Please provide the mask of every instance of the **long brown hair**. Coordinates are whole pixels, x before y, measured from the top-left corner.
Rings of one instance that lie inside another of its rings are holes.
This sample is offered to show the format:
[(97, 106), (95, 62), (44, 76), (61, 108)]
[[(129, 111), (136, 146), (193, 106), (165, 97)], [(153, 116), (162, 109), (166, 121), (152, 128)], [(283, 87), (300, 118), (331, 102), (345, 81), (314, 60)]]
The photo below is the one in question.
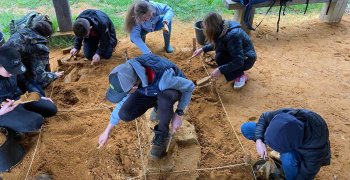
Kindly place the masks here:
[(142, 15), (146, 14), (150, 11), (154, 11), (153, 8), (153, 6), (146, 0), (137, 0), (130, 6), (127, 12), (125, 20), (125, 30), (130, 33), (132, 29), (136, 24), (138, 20), (139, 19), (140, 19)]
[(203, 20), (202, 24), (203, 28), (203, 31), (207, 41), (215, 45), (215, 38), (219, 36), (222, 30), (223, 20), (221, 15), (217, 13), (213, 12), (212, 12), (208, 14), (207, 14)]

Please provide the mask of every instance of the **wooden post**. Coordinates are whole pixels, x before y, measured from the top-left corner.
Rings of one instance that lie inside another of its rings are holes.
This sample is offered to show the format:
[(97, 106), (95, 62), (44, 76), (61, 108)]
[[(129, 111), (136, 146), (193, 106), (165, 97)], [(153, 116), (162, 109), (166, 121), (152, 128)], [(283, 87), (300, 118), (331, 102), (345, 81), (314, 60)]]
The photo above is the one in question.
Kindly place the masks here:
[(60, 32), (65, 32), (72, 31), (72, 18), (70, 10), (70, 8), (68, 0), (53, 0), (53, 2), (57, 19)]
[[(328, 3), (324, 3), (320, 16), (320, 20), (321, 20), (328, 23), (339, 23), (341, 20), (343, 15), (344, 15), (346, 7), (347, 7), (347, 0), (338, 0), (335, 2), (333, 2), (329, 4), (329, 1)], [(328, 14), (326, 15), (328, 7), (329, 6)]]
[[(241, 9), (238, 9), (234, 11), (234, 17), (233, 19), (241, 24), (242, 29), (249, 34), (250, 34), (250, 30), (247, 27), (244, 22), (244, 18), (245, 8), (242, 7)], [(255, 8), (253, 7), (252, 6), (251, 13), (251, 17), (250, 24), (254, 23), (253, 22), (255, 12)]]

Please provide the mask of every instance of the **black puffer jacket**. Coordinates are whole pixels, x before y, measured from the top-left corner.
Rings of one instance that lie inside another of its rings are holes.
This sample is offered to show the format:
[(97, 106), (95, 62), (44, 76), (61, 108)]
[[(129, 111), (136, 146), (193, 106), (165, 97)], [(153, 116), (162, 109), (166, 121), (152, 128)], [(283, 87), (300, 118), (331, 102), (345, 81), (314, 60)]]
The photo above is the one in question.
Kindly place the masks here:
[[(96, 10), (88, 9), (84, 11), (76, 18), (83, 18), (87, 19), (92, 27), (92, 31), (95, 31), (98, 38), (99, 38), (100, 42), (99, 46), (96, 53), (101, 55), (102, 54), (106, 51), (108, 46), (111, 45), (114, 47), (116, 46), (117, 42), (116, 34), (114, 26), (112, 22), (108, 16), (103, 12), (99, 10)], [(82, 42), (84, 38), (82, 37), (76, 37), (75, 39), (74, 48), (79, 49), (81, 48)]]
[[(296, 109), (286, 108), (284, 109), (280, 109), (276, 111), (266, 112), (262, 114), (257, 124), (255, 132), (255, 140), (260, 139), (264, 141), (265, 132), (271, 121), (276, 115), (283, 113), (287, 113), (293, 116), (300, 121), (304, 123), (304, 134), (303, 138), (302, 145), (294, 151), (299, 153), (301, 160), (300, 169), (298, 170), (298, 174), (297, 179), (300, 180), (312, 179), (315, 177), (321, 166), (329, 165), (331, 158), (328, 126), (321, 116), (311, 111), (304, 109)], [(293, 137), (293, 135), (290, 136)]]
[(17, 82), (24, 86), (29, 82), (24, 79), (24, 76), (20, 75), (18, 76), (4, 77), (0, 76), (0, 103), (1, 103), (7, 99), (15, 100), (19, 99), (20, 95), (22, 94), (22, 90), (18, 87)]
[(215, 41), (216, 46), (210, 44), (203, 47), (203, 51), (206, 52), (211, 51), (215, 49), (216, 55), (215, 59), (219, 67), (221, 73), (224, 74), (227, 81), (231, 81), (235, 78), (231, 72), (235, 71), (239, 69), (244, 65), (244, 61), (245, 57), (256, 59), (256, 53), (254, 47), (250, 38), (247, 34), (241, 27), (239, 23), (234, 21), (225, 21), (223, 26), (221, 35), (218, 36)]

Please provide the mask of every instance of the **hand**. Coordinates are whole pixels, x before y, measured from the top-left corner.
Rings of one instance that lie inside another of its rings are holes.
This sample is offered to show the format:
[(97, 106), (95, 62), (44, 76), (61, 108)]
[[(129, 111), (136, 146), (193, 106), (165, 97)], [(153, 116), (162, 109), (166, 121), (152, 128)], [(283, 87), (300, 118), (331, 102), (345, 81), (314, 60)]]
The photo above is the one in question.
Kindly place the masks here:
[(165, 21), (163, 21), (163, 31), (164, 33), (169, 34), (169, 30), (168, 23)]
[(53, 103), (54, 103), (52, 99), (47, 97), (41, 97), (41, 99), (49, 101)]
[(57, 77), (58, 78), (64, 75), (64, 71), (60, 71), (58, 72), (54, 72), (54, 73)]
[(198, 49), (195, 51), (194, 52), (191, 58), (195, 57), (199, 55), (203, 52), (203, 49), (201, 48), (199, 49)]
[(72, 50), (71, 48), (70, 54), (73, 56), (77, 55), (79, 52), (79, 50), (75, 48), (73, 48)]
[(266, 159), (268, 157), (266, 145), (263, 143), (261, 139), (257, 139), (259, 140), (256, 140), (256, 147), (257, 151), (261, 158)]
[(221, 77), (221, 73), (219, 69), (220, 68), (217, 68), (213, 70), (211, 74), (212, 77), (217, 79), (217, 77), (218, 79), (220, 75)]
[(107, 144), (109, 136), (109, 131), (104, 131), (99, 137), (99, 141), (98, 142), (99, 144), (98, 149), (99, 149), (106, 144)]
[(13, 105), (14, 101), (14, 100), (7, 99), (7, 102), (5, 101), (1, 104), (0, 115), (3, 115), (11, 111), (17, 107), (19, 105)]
[(91, 64), (92, 65), (93, 65), (99, 62), (100, 60), (100, 55), (99, 54), (95, 54), (92, 59)]
[(172, 120), (172, 133), (175, 133), (177, 130), (182, 124), (182, 120), (181, 116), (180, 116), (176, 113), (174, 113)]

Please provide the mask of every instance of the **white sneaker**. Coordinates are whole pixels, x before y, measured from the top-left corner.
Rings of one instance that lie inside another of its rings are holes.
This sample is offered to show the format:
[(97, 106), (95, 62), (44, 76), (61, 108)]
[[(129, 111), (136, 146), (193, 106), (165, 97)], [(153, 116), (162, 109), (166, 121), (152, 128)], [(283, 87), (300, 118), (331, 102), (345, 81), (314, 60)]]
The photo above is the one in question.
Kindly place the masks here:
[(243, 74), (243, 75), (235, 79), (234, 84), (234, 89), (238, 89), (242, 88), (245, 84), (245, 82), (246, 82), (248, 78), (247, 76)]
[(159, 120), (157, 112), (155, 108), (154, 107), (150, 115), (150, 120), (153, 121), (158, 121)]

